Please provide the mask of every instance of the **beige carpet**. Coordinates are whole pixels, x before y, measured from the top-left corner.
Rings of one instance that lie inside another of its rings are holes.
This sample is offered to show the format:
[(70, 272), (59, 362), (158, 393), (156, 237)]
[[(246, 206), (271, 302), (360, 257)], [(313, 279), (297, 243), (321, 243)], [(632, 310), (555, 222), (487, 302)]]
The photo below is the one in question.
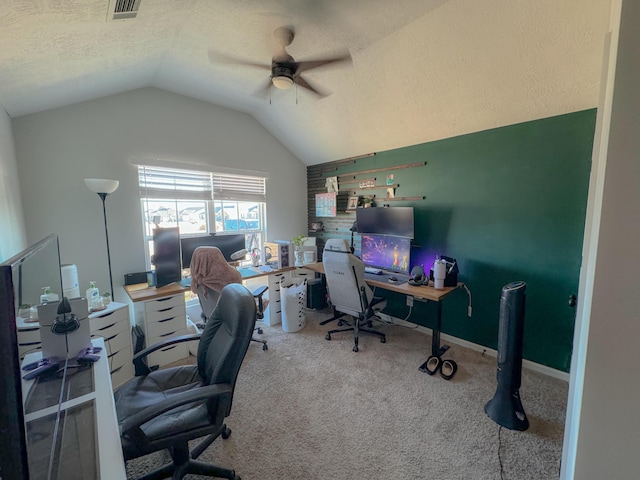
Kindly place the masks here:
[[(493, 396), (496, 386), (496, 359), (455, 345), (444, 356), (458, 361), (458, 373), (450, 382), (421, 372), (417, 369), (429, 356), (431, 336), (399, 326), (378, 325), (379, 329), (387, 334), (387, 342), (383, 344), (376, 337), (361, 336), (359, 353), (352, 352), (353, 341), (350, 333), (336, 334), (327, 342), (323, 336), (336, 322), (320, 327), (316, 323), (330, 316), (328, 312), (308, 311), (306, 328), (296, 333), (284, 333), (279, 326), (266, 328), (262, 337), (269, 341), (269, 351), (263, 351), (258, 344), (252, 343), (239, 375), (232, 412), (226, 423), (234, 431), (228, 440), (219, 439), (199, 458), (236, 470), (243, 480), (336, 479), (439, 479), (533, 479), (537, 480), (558, 478), (568, 386), (565, 382), (524, 370), (520, 394), (531, 425), (525, 433), (501, 429), (499, 450), (499, 426), (484, 414), (484, 405)], [(128, 462), (128, 473), (132, 479), (160, 464), (167, 456), (165, 452)]]

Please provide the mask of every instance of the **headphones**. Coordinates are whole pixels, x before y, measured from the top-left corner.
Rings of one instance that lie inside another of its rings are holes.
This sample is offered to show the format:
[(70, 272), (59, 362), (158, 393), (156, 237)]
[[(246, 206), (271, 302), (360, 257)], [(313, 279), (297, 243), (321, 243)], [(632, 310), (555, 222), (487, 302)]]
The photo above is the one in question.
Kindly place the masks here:
[(67, 297), (63, 297), (62, 301), (59, 304), (57, 310), (57, 315), (51, 326), (51, 330), (54, 334), (61, 335), (71, 333), (79, 329), (80, 325), (78, 317), (73, 312)]
[(425, 276), (424, 267), (421, 265), (415, 265), (411, 271), (411, 277), (408, 281), (409, 285), (415, 286), (428, 285), (429, 279)]

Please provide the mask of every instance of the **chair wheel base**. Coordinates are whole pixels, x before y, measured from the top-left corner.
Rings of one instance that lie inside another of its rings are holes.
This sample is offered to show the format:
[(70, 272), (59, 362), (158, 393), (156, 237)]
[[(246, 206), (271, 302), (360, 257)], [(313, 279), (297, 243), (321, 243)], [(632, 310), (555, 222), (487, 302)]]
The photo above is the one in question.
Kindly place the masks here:
[(358, 346), (357, 345), (352, 348), (353, 352), (358, 352), (359, 350)]
[(265, 351), (269, 350), (268, 349), (268, 347), (266, 343), (264, 344), (263, 345), (262, 350)]
[(330, 339), (331, 341), (331, 336), (330, 334), (326, 334), (325, 337), (325, 339), (329, 341)]

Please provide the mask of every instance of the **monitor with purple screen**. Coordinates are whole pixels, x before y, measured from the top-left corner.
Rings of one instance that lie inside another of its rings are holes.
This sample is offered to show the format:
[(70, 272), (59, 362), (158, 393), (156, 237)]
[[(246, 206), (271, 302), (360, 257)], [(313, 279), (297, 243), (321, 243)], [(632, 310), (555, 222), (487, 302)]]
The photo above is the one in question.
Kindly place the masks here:
[(383, 270), (407, 274), (409, 273), (410, 255), (410, 238), (384, 235), (379, 235), (363, 234), (361, 248), (361, 260), (368, 266), (379, 268)]

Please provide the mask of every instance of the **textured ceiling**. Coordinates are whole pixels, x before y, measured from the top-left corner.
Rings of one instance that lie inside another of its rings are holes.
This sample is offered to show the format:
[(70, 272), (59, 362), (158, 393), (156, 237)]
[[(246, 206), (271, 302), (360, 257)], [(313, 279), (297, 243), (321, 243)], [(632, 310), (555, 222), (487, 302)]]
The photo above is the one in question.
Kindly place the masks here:
[[(136, 19), (110, 20), (108, 0), (3, 0), (0, 12), (0, 104), (14, 117), (151, 85), (248, 113), (258, 120), (307, 165), (425, 142), (597, 106), (604, 37), (608, 27), (610, 0), (365, 0), (142, 0)], [(280, 25), (293, 25), (297, 34), (288, 51), (297, 60), (327, 56), (349, 49), (354, 62), (305, 73), (307, 80), (333, 93), (320, 99), (301, 88), (281, 91), (272, 88), (270, 98), (253, 95), (266, 83), (270, 72), (251, 67), (209, 62), (208, 50), (258, 63), (269, 63), (275, 46), (273, 31)]]

